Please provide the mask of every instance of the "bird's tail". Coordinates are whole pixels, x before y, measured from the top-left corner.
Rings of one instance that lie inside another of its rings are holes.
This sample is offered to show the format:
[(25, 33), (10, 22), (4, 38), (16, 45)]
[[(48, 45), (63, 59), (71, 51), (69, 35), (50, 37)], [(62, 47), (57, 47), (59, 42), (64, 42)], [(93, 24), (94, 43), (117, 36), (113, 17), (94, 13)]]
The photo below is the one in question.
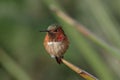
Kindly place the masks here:
[(56, 60), (59, 65), (60, 63), (61, 65), (62, 61), (61, 59), (64, 57), (55, 57)]

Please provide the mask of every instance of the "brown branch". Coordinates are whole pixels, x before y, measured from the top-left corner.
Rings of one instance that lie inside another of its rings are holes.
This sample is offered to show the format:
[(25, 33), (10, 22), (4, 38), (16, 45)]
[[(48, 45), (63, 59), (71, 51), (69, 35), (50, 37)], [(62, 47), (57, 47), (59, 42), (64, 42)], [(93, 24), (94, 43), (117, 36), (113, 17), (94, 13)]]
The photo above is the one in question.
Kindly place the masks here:
[(64, 59), (62, 59), (62, 61), (65, 65), (78, 74), (82, 77), (87, 80), (98, 80), (98, 79), (89, 73), (79, 68), (71, 63)]

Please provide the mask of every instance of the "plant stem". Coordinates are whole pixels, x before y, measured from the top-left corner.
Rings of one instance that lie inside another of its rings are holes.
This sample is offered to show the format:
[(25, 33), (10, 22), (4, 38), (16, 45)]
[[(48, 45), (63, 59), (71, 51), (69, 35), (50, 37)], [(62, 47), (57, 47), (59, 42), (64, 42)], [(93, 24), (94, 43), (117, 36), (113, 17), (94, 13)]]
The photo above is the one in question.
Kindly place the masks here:
[(57, 8), (57, 7), (53, 5), (49, 5), (50, 10), (52, 10), (55, 15), (64, 21), (68, 24), (74, 27), (75, 28), (82, 34), (93, 42), (95, 43), (107, 51), (112, 55), (118, 58), (119, 60), (120, 58), (120, 53), (119, 55), (120, 51), (120, 50), (115, 47), (112, 46), (108, 44), (104, 41), (96, 36), (82, 25), (72, 18), (65, 13), (59, 8)]
[(62, 58), (62, 62), (68, 67), (75, 72), (85, 79), (88, 80), (98, 80), (98, 79), (89, 73), (79, 68), (66, 60)]

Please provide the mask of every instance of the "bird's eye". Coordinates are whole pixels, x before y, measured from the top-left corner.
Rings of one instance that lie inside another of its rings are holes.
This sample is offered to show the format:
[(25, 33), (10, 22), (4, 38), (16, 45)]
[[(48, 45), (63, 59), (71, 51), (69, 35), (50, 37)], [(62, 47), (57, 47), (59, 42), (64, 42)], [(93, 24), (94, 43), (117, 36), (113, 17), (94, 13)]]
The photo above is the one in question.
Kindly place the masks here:
[(55, 31), (54, 29), (54, 32), (58, 32), (57, 28)]

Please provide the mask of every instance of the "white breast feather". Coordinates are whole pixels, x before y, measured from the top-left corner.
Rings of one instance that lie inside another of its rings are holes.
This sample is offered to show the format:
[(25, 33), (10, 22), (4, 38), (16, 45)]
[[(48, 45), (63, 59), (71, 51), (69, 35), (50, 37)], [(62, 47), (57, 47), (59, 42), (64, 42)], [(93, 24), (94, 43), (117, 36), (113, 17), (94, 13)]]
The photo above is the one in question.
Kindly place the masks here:
[(56, 45), (60, 45), (62, 43), (60, 42), (48, 42), (47, 44), (50, 46)]
[[(59, 55), (60, 50), (64, 48), (64, 44), (63, 46), (62, 42), (49, 42), (47, 43), (50, 48), (49, 50), (51, 51), (48, 51), (55, 54), (53, 55), (51, 55), (51, 57), (55, 57), (55, 55)], [(60, 54), (61, 54), (61, 53), (60, 52)]]

